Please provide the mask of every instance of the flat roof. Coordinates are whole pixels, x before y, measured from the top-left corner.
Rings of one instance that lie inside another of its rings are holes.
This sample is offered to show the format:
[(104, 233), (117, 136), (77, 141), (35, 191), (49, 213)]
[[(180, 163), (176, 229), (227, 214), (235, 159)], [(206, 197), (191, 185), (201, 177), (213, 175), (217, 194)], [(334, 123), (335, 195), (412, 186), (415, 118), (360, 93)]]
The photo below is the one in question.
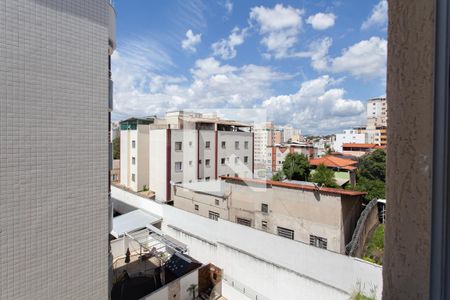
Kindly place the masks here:
[(225, 196), (223, 182), (219, 180), (212, 180), (208, 181), (200, 181), (189, 183), (188, 182), (184, 183), (176, 183), (172, 185), (177, 186), (199, 193), (208, 194), (214, 196), (222, 198)]
[(152, 225), (161, 221), (162, 218), (139, 209), (133, 211), (113, 218), (113, 229), (110, 234), (117, 238), (131, 232), (142, 229), (147, 227), (148, 224)]
[(277, 187), (282, 187), (303, 190), (312, 191), (316, 191), (335, 194), (339, 195), (354, 196), (362, 196), (368, 193), (364, 192), (349, 190), (333, 188), (323, 187), (318, 188), (314, 185), (295, 184), (295, 183), (284, 182), (268, 180), (263, 180), (248, 178), (244, 178), (224, 176), (219, 177), (224, 180), (229, 180), (241, 182), (246, 182), (258, 184), (269, 185)]

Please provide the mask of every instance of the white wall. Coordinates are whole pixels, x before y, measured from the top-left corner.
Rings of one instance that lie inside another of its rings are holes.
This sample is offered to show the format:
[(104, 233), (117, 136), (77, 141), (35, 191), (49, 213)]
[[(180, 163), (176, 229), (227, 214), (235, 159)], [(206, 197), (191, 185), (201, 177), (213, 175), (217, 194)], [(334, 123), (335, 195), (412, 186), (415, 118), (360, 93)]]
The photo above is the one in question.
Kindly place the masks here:
[[(205, 263), (211, 262), (224, 269), (226, 275), (250, 287), (262, 296), (273, 299), (348, 299), (359, 281), (368, 295), (371, 287), (377, 286), (377, 296), (381, 298), (382, 284), (382, 267), (357, 259), (321, 249), (237, 224), (222, 220), (216, 221), (183, 211), (168, 205), (161, 205), (155, 202), (153, 206), (161, 206), (155, 210), (148, 205), (136, 207), (158, 214), (163, 217), (163, 231), (184, 243), (188, 245), (189, 255)], [(127, 200), (139, 196), (127, 197), (128, 192), (121, 192), (117, 187), (112, 187), (113, 198)], [(147, 203), (133, 199), (133, 204), (139, 204)]]
[(343, 151), (342, 146), (344, 143), (366, 143), (366, 134), (360, 133), (354, 133), (352, 130), (348, 130), (341, 134), (336, 134), (336, 139), (333, 144), (333, 147), (336, 152), (341, 152)]
[(166, 201), (167, 177), (166, 163), (167, 129), (159, 129), (157, 130), (151, 129), (149, 135), (149, 189), (155, 192), (155, 198), (160, 201)]
[(130, 165), (129, 156), (129, 149), (131, 146), (130, 135), (130, 131), (128, 130), (121, 130), (120, 133), (120, 183), (125, 186), (129, 186), (129, 177), (131, 176), (129, 173), (129, 163)]

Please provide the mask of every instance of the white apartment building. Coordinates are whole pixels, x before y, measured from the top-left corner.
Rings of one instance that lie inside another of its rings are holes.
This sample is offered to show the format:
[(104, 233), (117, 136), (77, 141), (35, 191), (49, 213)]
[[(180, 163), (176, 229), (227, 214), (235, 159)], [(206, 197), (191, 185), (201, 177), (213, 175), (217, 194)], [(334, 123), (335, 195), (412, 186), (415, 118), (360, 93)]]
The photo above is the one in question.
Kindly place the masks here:
[(275, 126), (272, 122), (265, 122), (267, 123), (256, 124), (254, 130), (254, 149), (255, 165), (255, 169), (265, 169), (266, 164), (268, 163), (267, 158), (268, 151), (268, 147), (273, 145), (283, 143), (283, 131)]
[(154, 118), (141, 119), (135, 118), (131, 118), (120, 122), (120, 183), (134, 191), (139, 191), (148, 189), (149, 185), (149, 124), (153, 122)]
[(110, 112), (112, 108), (112, 86), (108, 61), (115, 48), (115, 11), (108, 0), (62, 0), (52, 1), (30, 0), (0, 0), (0, 123), (2, 127), (0, 134), (0, 294), (1, 300), (18, 299), (108, 299), (110, 293), (109, 278), (110, 261), (108, 256), (112, 214), (109, 193), (110, 135)]
[(367, 143), (367, 134), (364, 129), (357, 129), (359, 128), (355, 129), (344, 130), (344, 132), (336, 135), (335, 141), (333, 143), (333, 147), (334, 151), (338, 152), (342, 152), (343, 150), (342, 145), (346, 143), (358, 143), (362, 144)]
[(374, 98), (369, 100), (368, 99), (367, 108), (367, 113), (368, 127), (387, 126), (387, 103), (386, 98)]
[(178, 111), (167, 113), (165, 119), (158, 119), (150, 126), (149, 147), (149, 189), (155, 193), (156, 200), (169, 202), (172, 198), (171, 189), (171, 183), (206, 181), (216, 179), (220, 176), (232, 176), (252, 178), (254, 170), (253, 153), (253, 126), (235, 121), (221, 119), (216, 116), (189, 112)]

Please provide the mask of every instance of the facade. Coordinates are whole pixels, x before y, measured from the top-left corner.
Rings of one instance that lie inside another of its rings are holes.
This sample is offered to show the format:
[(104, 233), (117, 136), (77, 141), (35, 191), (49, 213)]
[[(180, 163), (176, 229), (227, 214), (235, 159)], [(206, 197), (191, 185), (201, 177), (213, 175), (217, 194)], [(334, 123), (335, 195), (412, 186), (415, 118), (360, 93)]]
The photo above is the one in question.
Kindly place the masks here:
[(380, 146), (376, 144), (360, 143), (345, 143), (347, 144), (343, 144), (343, 149), (342, 153), (349, 156), (360, 157), (377, 149), (382, 149), (386, 148), (384, 146)]
[(386, 98), (373, 98), (368, 101), (367, 106), (367, 124), (366, 131), (367, 129), (368, 138), (367, 143), (372, 143), (383, 146), (387, 146), (387, 125), (388, 121), (387, 114), (387, 103)]
[(170, 201), (172, 197), (170, 185), (176, 183), (214, 180), (221, 176), (235, 176), (252, 178), (254, 170), (253, 153), (253, 126), (229, 120), (220, 119), (213, 115), (207, 115), (181, 111), (167, 113), (165, 119), (158, 119), (150, 126), (149, 145), (149, 189), (155, 193), (155, 198), (160, 201)]
[(300, 142), (301, 136), (301, 131), (291, 126), (284, 126), (282, 127), (283, 135), (283, 142), (288, 142), (293, 141)]
[(313, 186), (272, 181), (227, 177), (223, 177), (221, 181), (207, 183), (203, 182), (191, 184), (184, 184), (174, 185), (174, 206), (189, 212), (213, 219), (219, 218), (261, 230), (290, 239), (299, 241), (318, 247), (345, 254), (345, 247), (350, 241), (362, 208), (362, 197), (365, 193), (339, 189), (325, 188), (318, 190)]
[(283, 130), (279, 129), (271, 122), (264, 123), (255, 125), (254, 132), (254, 149), (255, 169), (264, 169), (266, 165), (267, 161), (267, 155), (268, 147), (277, 144), (281, 144), (283, 141)]
[(346, 143), (366, 143), (367, 138), (367, 134), (364, 128), (355, 128), (357, 129), (344, 130), (344, 132), (336, 135), (335, 142), (334, 140), (333, 145), (334, 151), (338, 152), (342, 152), (343, 150), (342, 145)]
[(309, 143), (289, 143), (285, 144), (280, 144), (268, 147), (266, 168), (268, 172), (273, 174), (277, 172), (282, 170), (283, 164), (287, 155), (290, 153), (297, 153), (306, 155), (309, 158), (313, 158), (317, 156), (317, 148), (315, 148), (313, 144)]
[(136, 192), (147, 189), (149, 181), (149, 124), (153, 122), (154, 118), (139, 119), (135, 118), (131, 118), (120, 122), (120, 183), (125, 186)]
[(26, 0), (15, 1), (0, 0), (0, 121), (3, 129), (0, 133), (0, 266), (0, 299), (109, 299), (109, 233), (111, 229), (111, 220), (109, 192), (109, 167), (111, 163), (110, 128), (110, 113), (112, 109), (112, 85), (109, 61), (115, 47), (115, 11), (108, 0), (60, 0), (56, 1)]

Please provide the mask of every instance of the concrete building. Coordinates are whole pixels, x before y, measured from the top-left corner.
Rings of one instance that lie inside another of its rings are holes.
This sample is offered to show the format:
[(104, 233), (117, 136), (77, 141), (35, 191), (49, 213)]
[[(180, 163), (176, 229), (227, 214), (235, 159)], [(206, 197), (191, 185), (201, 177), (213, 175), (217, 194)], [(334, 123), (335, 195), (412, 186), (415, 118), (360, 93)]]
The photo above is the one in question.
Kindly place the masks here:
[(301, 137), (301, 133), (300, 129), (297, 129), (291, 126), (287, 126), (284, 126), (281, 128), (283, 133), (283, 142), (288, 142), (293, 141), (300, 142)]
[(340, 189), (326, 188), (318, 189), (312, 185), (306, 185), (291, 183), (230, 177), (223, 177), (221, 181), (174, 185), (174, 206), (192, 213), (213, 219), (221, 218), (233, 222), (275, 234), (322, 248), (345, 254), (345, 247), (350, 241), (362, 208), (362, 196), (366, 193)]
[(360, 157), (366, 154), (374, 151), (377, 149), (385, 149), (385, 147), (384, 146), (380, 146), (376, 144), (360, 143), (346, 143), (344, 144), (343, 144), (341, 153), (344, 155), (349, 156)]
[(235, 176), (251, 178), (254, 172), (253, 151), (253, 126), (243, 123), (219, 118), (214, 115), (210, 115), (179, 111), (167, 113), (165, 119), (158, 119), (150, 126), (149, 147), (149, 189), (155, 193), (156, 199), (160, 201), (171, 201), (171, 183), (206, 181), (216, 179), (220, 176)]
[(267, 162), (267, 155), (268, 147), (273, 145), (283, 143), (283, 131), (279, 129), (271, 122), (266, 122), (268, 123), (256, 124), (254, 130), (254, 149), (255, 169), (265, 169)]
[(313, 144), (309, 143), (287, 143), (285, 144), (279, 144), (269, 147), (268, 146), (266, 168), (269, 174), (273, 174), (281, 170), (286, 157), (290, 153), (297, 153), (306, 155), (309, 158), (313, 158), (317, 156), (317, 148), (315, 148)]
[(365, 128), (356, 128), (354, 129), (344, 130), (344, 132), (336, 135), (335, 141), (333, 143), (333, 147), (334, 151), (338, 152), (342, 152), (343, 150), (342, 145), (346, 143), (366, 143), (367, 139), (367, 134), (365, 130)]
[(110, 139), (110, 112), (112, 108), (112, 81), (109, 61), (115, 47), (115, 11), (108, 0), (63, 0), (53, 1), (31, 0), (0, 0), (0, 125), (0, 208), (0, 299), (109, 299), (109, 243), (108, 236), (111, 226), (109, 191)]
[(125, 186), (136, 192), (148, 188), (149, 184), (149, 124), (153, 122), (154, 118), (139, 119), (137, 118), (131, 118), (120, 122), (120, 183)]
[(367, 101), (367, 127), (377, 127), (382, 126), (386, 127), (388, 119), (387, 114), (387, 103), (386, 98), (374, 98)]

